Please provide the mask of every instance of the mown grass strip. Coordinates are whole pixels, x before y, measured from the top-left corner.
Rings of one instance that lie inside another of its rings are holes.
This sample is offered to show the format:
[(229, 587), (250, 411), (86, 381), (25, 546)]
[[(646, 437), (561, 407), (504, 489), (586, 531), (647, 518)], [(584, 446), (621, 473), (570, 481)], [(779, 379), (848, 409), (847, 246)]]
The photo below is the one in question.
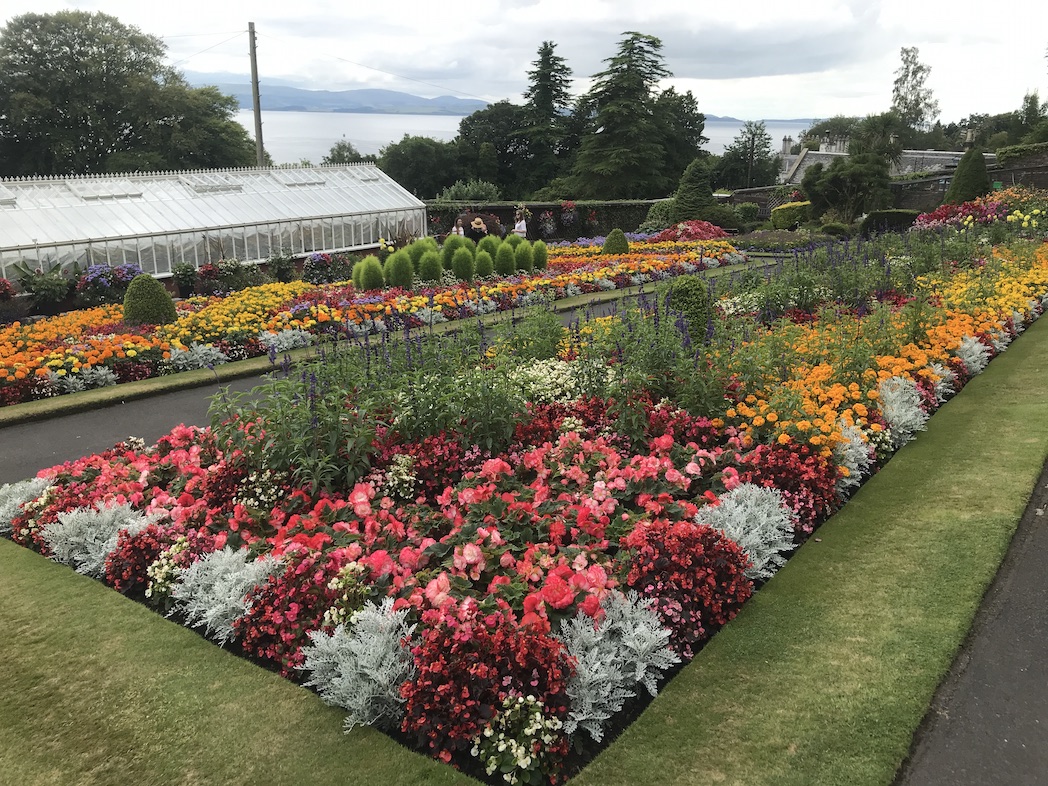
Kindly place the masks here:
[(890, 784), (937, 687), (966, 635), (981, 599), (1002, 560), (1048, 452), (1048, 320), (1041, 320), (930, 420), (930, 427), (866, 484), (841, 513), (828, 522), (652, 704), (638, 721), (574, 781), (579, 784), (777, 784)]

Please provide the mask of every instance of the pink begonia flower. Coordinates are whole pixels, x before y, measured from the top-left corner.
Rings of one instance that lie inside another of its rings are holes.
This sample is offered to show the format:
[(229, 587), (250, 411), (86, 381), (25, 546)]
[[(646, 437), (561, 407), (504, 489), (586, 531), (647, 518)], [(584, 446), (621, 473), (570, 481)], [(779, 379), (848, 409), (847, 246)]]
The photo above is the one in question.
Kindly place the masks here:
[(685, 468), (685, 472), (691, 475), (696, 476), (700, 476), (702, 473), (702, 468), (698, 464), (692, 461), (687, 464)]
[(353, 506), (354, 512), (357, 516), (365, 516), (372, 513), (370, 501), (375, 495), (374, 489), (368, 484), (362, 483), (357, 483), (348, 498), (349, 502)]
[(377, 550), (362, 560), (366, 564), (368, 565), (374, 575), (379, 576), (383, 576), (391, 572), (394, 567), (394, 562), (386, 550)]
[(654, 449), (658, 452), (668, 452), (672, 447), (674, 443), (674, 439), (670, 434), (665, 434), (653, 440), (652, 444)]
[(571, 605), (574, 601), (576, 593), (570, 585), (562, 578), (558, 575), (552, 574), (547, 577), (547, 580), (541, 591), (542, 599), (551, 606), (556, 609), (562, 609)]
[(502, 555), (500, 559), (500, 564), (502, 568), (511, 569), (516, 565), (516, 560), (512, 553), (507, 550)]
[(591, 618), (595, 619), (600, 611), (600, 601), (597, 596), (590, 594), (579, 605), (579, 610)]
[(665, 476), (666, 481), (685, 490), (690, 486), (691, 480), (674, 468), (671, 468), (666, 471)]
[(722, 477), (722, 481), (727, 491), (731, 491), (741, 485), (741, 482), (738, 470), (734, 467), (727, 467), (723, 470)]
[(484, 462), (481, 469), (480, 476), (493, 481), (498, 480), (500, 476), (508, 474), (513, 470), (507, 462), (500, 458), (494, 458)]
[(446, 572), (441, 572), (438, 576), (431, 580), (427, 585), (424, 593), (427, 600), (434, 608), (440, 608), (450, 597), (450, 592), (451, 586), (449, 578)]

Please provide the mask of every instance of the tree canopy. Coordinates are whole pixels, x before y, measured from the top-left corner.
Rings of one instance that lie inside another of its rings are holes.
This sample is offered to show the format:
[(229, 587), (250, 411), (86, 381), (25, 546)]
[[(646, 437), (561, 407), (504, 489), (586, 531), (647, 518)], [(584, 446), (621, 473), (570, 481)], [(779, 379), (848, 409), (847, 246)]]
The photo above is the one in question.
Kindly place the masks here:
[(746, 121), (743, 127), (722, 155), (716, 165), (714, 179), (717, 187), (732, 188), (744, 188), (775, 183), (779, 172), (779, 159), (772, 151), (772, 140), (763, 121), (758, 122)]
[(12, 18), (0, 31), (0, 176), (98, 173), (123, 170), (243, 166), (255, 163), (255, 144), (235, 118), (236, 100), (212, 87), (191, 89), (179, 73), (163, 64), (165, 46), (157, 39), (106, 14), (64, 10), (53, 14), (30, 13)]
[(934, 100), (932, 92), (925, 84), (930, 73), (931, 68), (919, 61), (919, 51), (917, 47), (904, 47), (900, 49), (901, 64), (897, 71), (893, 89), (892, 109), (907, 127), (916, 130), (926, 130), (937, 117), (939, 113), (938, 102)]

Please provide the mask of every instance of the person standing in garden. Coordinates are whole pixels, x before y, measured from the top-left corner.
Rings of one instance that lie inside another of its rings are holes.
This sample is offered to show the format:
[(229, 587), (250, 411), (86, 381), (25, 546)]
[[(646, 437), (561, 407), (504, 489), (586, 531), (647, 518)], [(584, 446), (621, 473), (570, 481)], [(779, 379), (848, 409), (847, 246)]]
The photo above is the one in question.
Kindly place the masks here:
[(522, 212), (518, 211), (515, 215), (515, 225), (512, 232), (522, 238), (526, 238), (527, 230), (526, 221)]
[(464, 224), (462, 218), (458, 218), (455, 224), (449, 232), (449, 235), (454, 235), (465, 236), (465, 229)]
[(469, 227), (465, 231), (465, 236), (477, 242), (488, 235), (487, 227), (481, 218), (477, 216), (472, 221)]

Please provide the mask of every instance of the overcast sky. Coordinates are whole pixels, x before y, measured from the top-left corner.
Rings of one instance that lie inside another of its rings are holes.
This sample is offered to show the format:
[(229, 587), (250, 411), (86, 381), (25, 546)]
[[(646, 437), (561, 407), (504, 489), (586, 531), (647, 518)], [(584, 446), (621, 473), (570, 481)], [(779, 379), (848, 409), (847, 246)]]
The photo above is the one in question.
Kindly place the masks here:
[(888, 110), (901, 47), (918, 46), (920, 60), (932, 68), (927, 84), (940, 104), (942, 122), (954, 121), (973, 113), (995, 114), (1018, 109), (1026, 92), (1037, 90), (1048, 101), (1048, 3), (1042, 1), (1010, 5), (971, 0), (733, 0), (490, 0), (478, 3), (435, 3), (422, 0), (254, 0), (250, 3), (180, 0), (176, 2), (4, 0), (3, 21), (27, 12), (48, 13), (64, 9), (104, 12), (165, 40), (172, 65), (183, 71), (231, 74), (246, 82), (249, 76), (247, 22), (256, 23), (260, 81), (317, 89), (386, 88), (424, 96), (451, 95), (519, 103), (540, 44), (549, 39), (574, 73), (573, 94), (583, 93), (628, 30), (661, 38), (665, 65), (673, 75), (661, 86), (693, 91), (702, 112), (751, 120), (863, 115)]

